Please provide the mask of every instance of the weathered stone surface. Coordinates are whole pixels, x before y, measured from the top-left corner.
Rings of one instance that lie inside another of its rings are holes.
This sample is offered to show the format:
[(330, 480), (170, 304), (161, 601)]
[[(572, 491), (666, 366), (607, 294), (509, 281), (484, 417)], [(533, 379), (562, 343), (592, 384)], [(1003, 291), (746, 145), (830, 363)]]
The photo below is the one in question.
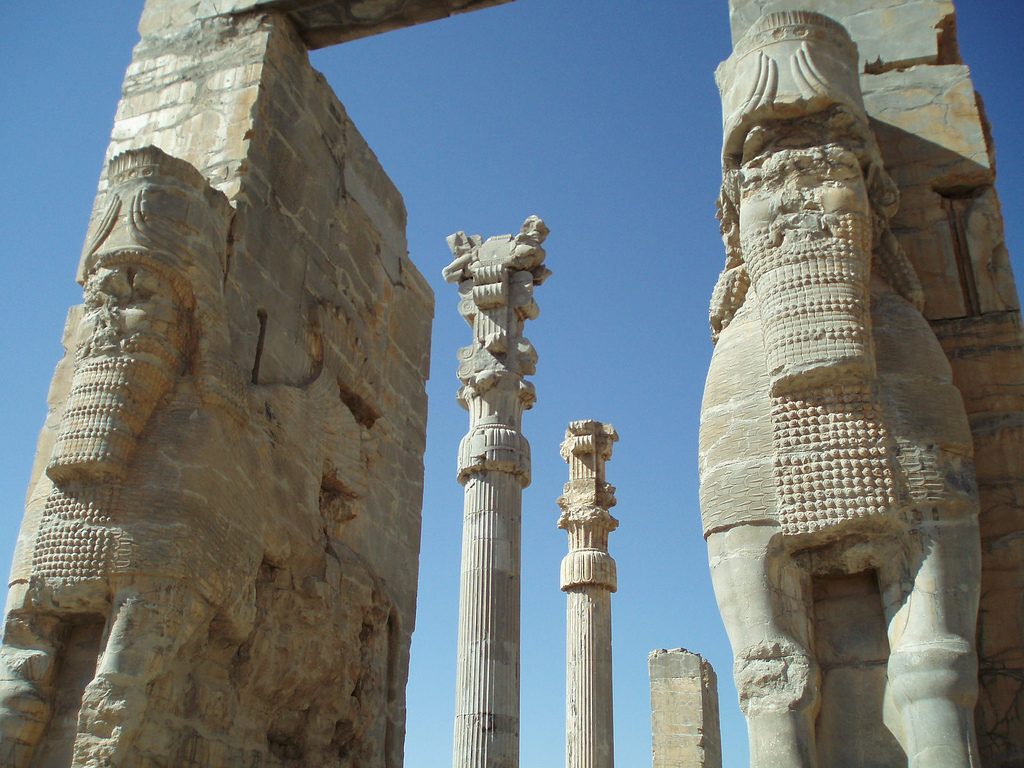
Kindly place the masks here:
[[(1002, 217), (996, 192), (994, 151), (980, 96), (975, 93), (966, 67), (940, 60), (896, 71), (862, 75), (866, 106), (885, 161), (900, 189), (901, 207), (892, 220), (893, 231), (921, 279), (925, 296), (924, 315), (930, 320), (951, 363), (954, 381), (963, 396), (971, 427), (979, 492), (982, 551), (981, 600), (977, 627), (980, 693), (977, 714), (979, 745), (985, 766), (1012, 766), (1024, 761), (1024, 606), (1024, 552), (1019, 544), (1024, 527), (1024, 468), (1018, 460), (1024, 451), (1024, 435), (1018, 427), (1024, 407), (1019, 385), (1024, 378), (1024, 338), (1021, 333), (1018, 295), (1003, 235)], [(852, 21), (863, 3), (856, 3), (839, 19)]]
[(697, 654), (680, 648), (671, 650), (657, 650), (650, 653), (648, 659), (651, 693), (653, 756), (653, 768), (722, 768), (722, 748), (719, 724), (717, 677), (710, 663)]
[(307, 47), (316, 49), (371, 35), (443, 18), (456, 14), (506, 3), (512, 0), (148, 0), (140, 25), (140, 31), (145, 35), (157, 35), (172, 27), (186, 26), (197, 20), (260, 13), (279, 13), (287, 15)]
[(907, 762), (903, 750), (889, 729), (878, 725), (885, 720), (883, 703), (886, 698), (887, 664), (890, 652), (886, 630), (886, 623), (877, 579), (871, 571), (848, 575), (815, 577), (812, 581), (814, 643), (820, 668), (822, 708), (817, 719), (815, 735), (820, 765), (839, 768), (869, 765), (904, 766)]
[(764, 14), (781, 11), (813, 10), (842, 22), (858, 46), (861, 65), (874, 70), (903, 67), (918, 63), (941, 64), (959, 62), (959, 55), (955, 34), (955, 14), (952, 0), (838, 0), (729, 0), (733, 44), (738, 43), (750, 27)]
[(250, 16), (193, 21), (142, 38), (130, 67), (80, 268), (85, 304), (69, 313), (63, 359), (55, 376), (12, 573), (0, 660), (0, 761), (5, 765), (402, 765), (404, 692), (415, 609), (431, 292), (406, 255), (402, 201), (321, 77), (309, 67), (305, 46), (285, 16)]
[[(974, 630), (982, 574), (971, 427), (945, 355), (923, 314), (926, 294), (891, 227), (899, 198), (864, 109), (856, 50), (839, 24), (818, 14), (796, 11), (768, 14), (750, 28), (717, 74), (723, 96), (725, 132), (721, 216), (727, 259), (710, 311), (717, 343), (706, 385), (701, 428), (701, 501), (715, 591), (735, 656), (734, 677), (749, 728), (752, 766), (973, 765), (977, 754), (972, 716), (977, 690)], [(850, 731), (872, 733), (850, 749)]]
[(616, 564), (608, 552), (608, 536), (619, 524), (608, 510), (615, 505), (614, 488), (606, 481), (605, 466), (619, 437), (613, 427), (594, 420), (570, 422), (561, 449), (561, 455), (569, 465), (569, 480), (557, 502), (562, 511), (557, 526), (567, 531), (570, 550), (561, 563), (560, 586), (567, 595), (566, 668), (566, 768), (612, 768), (614, 764), (614, 739), (612, 687), (612, 648), (610, 596), (617, 588)]
[(964, 65), (914, 67), (904, 71), (864, 77), (865, 101), (887, 165), (900, 189), (902, 204), (891, 225), (921, 280), (926, 298), (925, 315), (933, 320), (1018, 308), (1016, 290), (1003, 237), (998, 200), (993, 190), (994, 160), (981, 107)]
[(524, 322), (539, 315), (533, 289), (549, 276), (542, 245), (549, 231), (540, 217), (529, 216), (518, 234), (487, 238), (458, 232), (447, 238), (454, 260), (442, 271), (446, 280), (459, 286), (459, 312), (472, 328), (473, 342), (458, 351), (459, 402), (470, 412), (470, 427), (459, 448), (458, 479), (465, 487), (465, 500), (460, 597), (453, 766), (457, 768), (519, 768), (520, 591), (522, 489), (530, 483), (530, 447), (521, 430), (522, 413), (534, 404), (534, 388), (524, 377), (535, 372), (537, 353), (523, 334)]
[(952, 365), (955, 383), (964, 396), (974, 441), (977, 478), (981, 506), (980, 519), (982, 550), (981, 599), (977, 632), (980, 692), (976, 717), (979, 742), (985, 766), (1012, 767), (1024, 757), (1024, 689), (1020, 684), (1024, 671), (1024, 568), (1024, 446), (1024, 406), (1019, 385), (1024, 379), (1024, 342), (1019, 311), (1011, 310), (932, 322)]

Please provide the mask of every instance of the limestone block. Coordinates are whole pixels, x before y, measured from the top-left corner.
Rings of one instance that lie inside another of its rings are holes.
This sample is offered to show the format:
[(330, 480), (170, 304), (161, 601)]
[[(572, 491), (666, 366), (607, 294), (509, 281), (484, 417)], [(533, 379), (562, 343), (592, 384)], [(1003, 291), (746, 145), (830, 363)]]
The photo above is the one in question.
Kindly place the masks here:
[(268, 13), (286, 13), (309, 48), (315, 49), (367, 36), (447, 17), (457, 13), (467, 12), (505, 3), (512, 0), (297, 0), (188, 0), (147, 0), (139, 30), (145, 35), (161, 33), (170, 27), (181, 26), (200, 19), (257, 12)]
[(966, 66), (955, 64), (943, 66), (916, 66), (861, 78), (865, 105), (873, 121), (872, 127), (879, 141), (887, 168), (903, 187), (927, 182), (939, 189), (975, 186), (992, 183), (994, 160), (985, 132), (985, 121)]
[(648, 658), (651, 692), (653, 747), (653, 768), (719, 768), (722, 764), (722, 750), (719, 725), (717, 678), (711, 664), (699, 655), (680, 649), (651, 651)]
[[(865, 572), (848, 576), (815, 578), (812, 586), (815, 644), (822, 677), (822, 709), (818, 717), (816, 736), (820, 764), (840, 768), (860, 766), (866, 764), (901, 765), (906, 763), (906, 755), (890, 731), (877, 725), (882, 722), (889, 648), (878, 584), (873, 573)], [(857, 739), (846, 738), (851, 733), (859, 734)]]
[(978, 630), (980, 692), (976, 716), (980, 745), (985, 760), (997, 765), (1012, 764), (1024, 751), (1020, 736), (1022, 732), (1020, 675), (1024, 674), (1024, 603), (1020, 600), (1024, 590), (1024, 543), (1019, 532), (1024, 529), (1024, 453), (1020, 450), (1024, 439), (1024, 403), (1021, 398), (1020, 383), (1024, 378), (1024, 340), (1018, 311), (1005, 311), (933, 323), (950, 360), (957, 385), (963, 393), (973, 433), (981, 509), (982, 571)]
[(1020, 309), (1020, 302), (1004, 236), (1003, 220), (1000, 203), (994, 187), (989, 186), (980, 188), (977, 196), (964, 199), (952, 212), (959, 220), (963, 233), (977, 300), (977, 307), (981, 314), (1003, 312)]
[(734, 45), (763, 14), (785, 10), (814, 10), (832, 18), (844, 25), (859, 46), (861, 65), (876, 69), (922, 63), (951, 63), (958, 60), (954, 23), (953, 0), (817, 0), (811, 3), (806, 0), (729, 0), (732, 35)]
[[(933, 322), (932, 326), (950, 362), (955, 384), (963, 395), (966, 410), (972, 421), (972, 431), (977, 441), (977, 433), (986, 431), (985, 418), (1019, 413), (1023, 399), (1018, 387), (1024, 376), (1024, 334), (1019, 313), (1012, 312), (992, 313), (982, 316)], [(991, 463), (987, 456), (978, 466), (986, 466)]]
[(921, 66), (863, 77), (865, 101), (888, 168), (901, 189), (901, 206), (893, 221), (893, 230), (921, 278), (927, 298), (925, 313), (932, 320), (1016, 309), (1019, 304), (1004, 240), (1001, 215), (994, 187), (994, 158), (984, 113), (965, 66)]

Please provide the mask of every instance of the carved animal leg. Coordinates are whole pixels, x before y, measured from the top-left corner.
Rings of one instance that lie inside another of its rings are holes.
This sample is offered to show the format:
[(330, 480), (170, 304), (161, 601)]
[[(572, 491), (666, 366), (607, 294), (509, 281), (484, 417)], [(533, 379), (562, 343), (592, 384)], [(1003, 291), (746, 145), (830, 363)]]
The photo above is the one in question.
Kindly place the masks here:
[[(93, 765), (116, 766), (146, 764), (140, 758), (137, 738), (146, 721), (150, 685), (166, 671), (175, 658), (178, 650), (198, 629), (208, 627), (212, 612), (203, 600), (195, 598), (181, 585), (164, 585), (146, 592), (131, 590), (118, 593), (114, 599), (110, 630), (93, 679), (85, 689), (79, 722), (79, 737), (75, 745), (73, 766)], [(151, 748), (160, 751), (159, 745), (147, 744)]]
[(777, 527), (746, 525), (708, 536), (708, 544), (713, 586), (734, 654), (734, 676), (742, 708), (748, 723), (751, 768), (816, 768), (814, 725), (819, 700), (819, 674), (814, 656), (808, 651), (810, 627), (806, 579), (773, 541), (779, 532)]
[(28, 765), (51, 716), (51, 691), (61, 630), (58, 618), (25, 611), (13, 611), (7, 615), (4, 634), (4, 642), (0, 650), (0, 765), (22, 768)]
[(907, 753), (909, 768), (963, 768), (980, 765), (976, 743), (973, 714), (977, 696), (977, 660), (974, 638), (979, 592), (980, 548), (977, 521), (973, 514), (923, 522), (914, 534), (921, 547), (907, 582), (901, 585), (892, 579), (884, 585), (890, 649), (886, 698), (887, 721)]

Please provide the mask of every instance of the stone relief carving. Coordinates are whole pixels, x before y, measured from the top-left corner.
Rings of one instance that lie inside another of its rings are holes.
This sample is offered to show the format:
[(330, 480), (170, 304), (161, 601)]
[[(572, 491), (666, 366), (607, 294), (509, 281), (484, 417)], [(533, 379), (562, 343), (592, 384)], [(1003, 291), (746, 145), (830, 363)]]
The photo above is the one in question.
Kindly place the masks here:
[(387, 587), (344, 542), (343, 528), (361, 509), (360, 441), (362, 432), (330, 376), (321, 376), (305, 387), (246, 385), (231, 352), (223, 291), (232, 206), (188, 163), (150, 147), (117, 155), (108, 166), (107, 210), (84, 253), (84, 307), (73, 312), (70, 383), (44, 474), (30, 494), (0, 648), (0, 763), (14, 767), (48, 764), (140, 766), (159, 762), (207, 766), (312, 764), (342, 766), (384, 764), (390, 699), (394, 696), (396, 620)]
[(828, 695), (831, 670), (856, 660), (824, 664), (813, 607), (835, 586), (828, 580), (869, 574), (864, 599), (886, 624), (870, 660), (888, 670), (863, 684), (884, 687), (884, 706), (849, 707), (858, 728), (888, 726), (896, 741), (878, 746), (878, 764), (976, 765), (972, 713), (976, 693), (974, 635), (979, 576), (979, 545), (971, 441), (964, 409), (941, 349), (923, 316), (921, 287), (888, 227), (899, 197), (883, 166), (860, 96), (856, 48), (840, 25), (818, 14), (798, 11), (769, 14), (753, 26), (718, 72), (724, 115), (723, 187), (718, 208), (728, 260), (713, 294), (710, 319), (716, 347), (706, 385), (701, 426), (701, 503), (715, 590), (735, 655), (735, 679), (751, 735), (752, 766), (836, 765), (828, 735), (837, 717), (835, 701)]

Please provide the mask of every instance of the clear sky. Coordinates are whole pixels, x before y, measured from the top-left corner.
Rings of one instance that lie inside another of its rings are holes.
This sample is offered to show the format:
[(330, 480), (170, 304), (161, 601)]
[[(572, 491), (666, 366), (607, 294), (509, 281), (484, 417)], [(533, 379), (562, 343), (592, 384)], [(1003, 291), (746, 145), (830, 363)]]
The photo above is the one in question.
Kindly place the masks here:
[[(526, 328), (540, 355), (536, 384), (539, 402), (523, 423), (533, 448), (534, 482), (524, 495), (523, 551), (522, 766), (555, 768), (564, 764), (564, 597), (558, 590), (558, 565), (567, 545), (554, 502), (568, 473), (557, 452), (567, 421), (583, 417), (611, 421), (622, 436), (607, 474), (618, 489), (620, 529), (610, 538), (621, 584), (613, 600), (617, 762), (625, 768), (650, 764), (650, 723), (646, 656), (650, 649), (683, 646), (709, 657), (719, 674), (726, 767), (747, 766), (745, 731), (731, 680), (731, 656), (711, 591), (697, 504), (696, 447), (700, 399), (711, 348), (707, 327), (708, 298), (723, 258), (712, 205), (719, 185), (720, 107), (711, 72), (730, 50), (726, 0), (519, 0), (513, 4), (314, 53), (313, 65), (323, 71), (407, 201), (410, 253), (436, 292), (419, 604), (408, 696), (407, 768), (441, 768), (451, 761), (462, 492), (455, 480), (455, 454), (468, 418), (455, 402), (455, 350), (468, 342), (469, 330), (456, 312), (456, 291), (439, 277), (450, 257), (443, 238), (457, 229), (488, 235), (516, 231), (527, 214), (539, 213), (552, 229), (546, 246), (553, 277), (536, 292), (542, 315)], [(0, 401), (4, 438), (0, 443), (0, 571), (7, 572), (67, 306), (81, 301), (74, 274), (124, 72), (134, 42), (142, 0), (3, 2), (0, 152), (5, 298), (0, 304)], [(1024, 95), (1024, 5), (1017, 0), (959, 0), (960, 43), (993, 122), (1008, 242), (1018, 276), (1024, 273), (1024, 137), (1019, 126)]]

